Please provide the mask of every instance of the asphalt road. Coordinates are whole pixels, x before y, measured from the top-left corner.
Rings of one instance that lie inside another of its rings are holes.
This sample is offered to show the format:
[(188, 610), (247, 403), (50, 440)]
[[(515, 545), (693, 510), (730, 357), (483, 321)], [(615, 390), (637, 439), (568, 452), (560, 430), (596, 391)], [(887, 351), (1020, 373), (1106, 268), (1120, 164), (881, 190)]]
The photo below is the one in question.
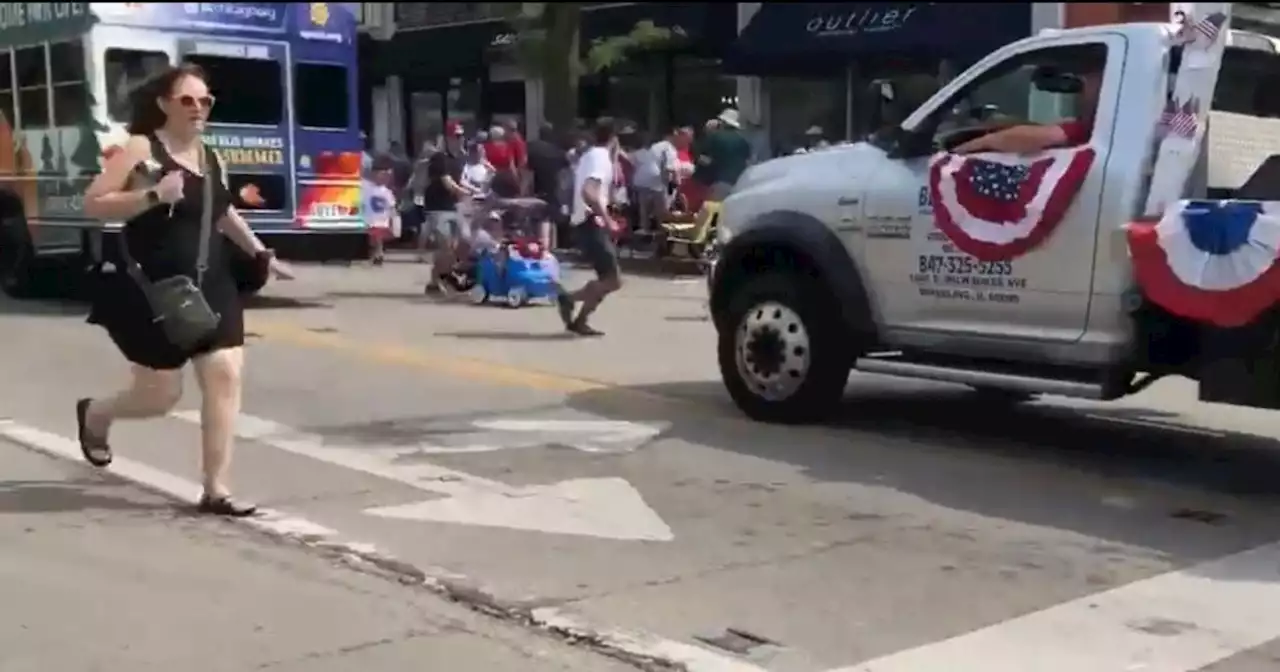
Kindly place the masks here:
[[(1280, 524), (1274, 513), (1280, 488), (1280, 418), (1271, 413), (1198, 404), (1184, 381), (1163, 382), (1135, 399), (1107, 405), (1052, 399), (1022, 406), (992, 405), (959, 388), (854, 374), (841, 418), (823, 427), (779, 429), (742, 420), (721, 392), (699, 280), (636, 277), (598, 313), (605, 339), (566, 339), (550, 308), (511, 309), (431, 302), (419, 295), (425, 267), (394, 262), (383, 268), (306, 267), (296, 282), (276, 284), (249, 318), (252, 341), (236, 479), (240, 493), (274, 510), (258, 528), (318, 546), (318, 554), (344, 547), (414, 581), (512, 621), (561, 631), (626, 656), (724, 672), (1030, 672), (1261, 672), (1280, 664)], [(3, 303), (0, 307), (3, 435), (56, 455), (71, 452), (73, 398), (108, 391), (126, 370), (106, 339), (69, 306)], [(118, 427), (116, 474), (185, 497), (197, 475), (193, 393), (174, 417)]]

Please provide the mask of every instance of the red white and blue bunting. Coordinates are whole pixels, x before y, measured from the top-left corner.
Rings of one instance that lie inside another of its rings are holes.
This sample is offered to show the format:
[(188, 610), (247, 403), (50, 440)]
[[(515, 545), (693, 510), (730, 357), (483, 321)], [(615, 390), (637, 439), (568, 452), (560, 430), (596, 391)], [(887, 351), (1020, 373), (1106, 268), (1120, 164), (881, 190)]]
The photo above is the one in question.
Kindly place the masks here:
[(1135, 275), (1140, 289), (1149, 300), (1175, 315), (1220, 327), (1236, 327), (1248, 324), (1280, 300), (1280, 204), (1248, 201), (1181, 201), (1170, 207), (1158, 222), (1139, 222), (1128, 225), (1127, 234)]
[(940, 154), (931, 159), (930, 184), (936, 225), (958, 249), (982, 261), (1004, 261), (1024, 255), (1044, 241), (1061, 221), (1089, 173), (1095, 154), (1090, 147), (1045, 150), (1033, 156), (987, 153), (970, 155)]

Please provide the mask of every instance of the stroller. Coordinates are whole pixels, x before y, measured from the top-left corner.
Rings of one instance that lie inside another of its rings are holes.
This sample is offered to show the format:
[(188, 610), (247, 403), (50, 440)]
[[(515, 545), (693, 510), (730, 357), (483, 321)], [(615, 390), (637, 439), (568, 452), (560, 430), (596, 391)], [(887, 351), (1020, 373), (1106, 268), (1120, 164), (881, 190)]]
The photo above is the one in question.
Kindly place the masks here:
[(559, 263), (553, 254), (539, 241), (537, 232), (533, 232), (546, 218), (547, 202), (533, 198), (490, 198), (477, 202), (470, 253), (452, 271), (451, 282), (456, 290), (469, 292), (476, 304), (485, 304), (492, 298), (502, 297), (507, 307), (520, 308), (533, 299), (554, 299), (559, 279)]

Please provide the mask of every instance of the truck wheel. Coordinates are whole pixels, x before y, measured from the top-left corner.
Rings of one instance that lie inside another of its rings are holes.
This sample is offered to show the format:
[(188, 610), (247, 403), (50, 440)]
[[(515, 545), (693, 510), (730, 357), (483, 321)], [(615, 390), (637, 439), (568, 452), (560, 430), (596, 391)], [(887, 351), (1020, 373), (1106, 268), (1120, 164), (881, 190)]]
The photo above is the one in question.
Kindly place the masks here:
[(0, 221), (0, 291), (12, 298), (22, 299), (33, 298), (38, 294), (38, 281), (34, 255), (29, 239), (25, 234), (25, 222), (21, 220), (4, 219)]
[(794, 424), (819, 420), (833, 413), (842, 398), (854, 356), (851, 340), (845, 337), (839, 323), (830, 317), (838, 312), (830, 295), (821, 287), (796, 274), (772, 273), (748, 281), (730, 297), (724, 330), (718, 334), (718, 360), (723, 381), (733, 401), (747, 415), (757, 421)]

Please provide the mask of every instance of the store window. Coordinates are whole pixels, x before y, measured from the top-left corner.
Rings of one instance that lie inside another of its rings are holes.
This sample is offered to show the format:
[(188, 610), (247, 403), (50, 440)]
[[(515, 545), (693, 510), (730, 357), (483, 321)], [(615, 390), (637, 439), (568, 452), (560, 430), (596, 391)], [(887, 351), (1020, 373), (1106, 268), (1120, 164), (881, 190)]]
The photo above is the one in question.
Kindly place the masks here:
[(411, 119), (411, 129), (412, 147), (420, 156), (428, 142), (433, 145), (438, 142), (444, 126), (444, 97), (440, 92), (430, 91), (419, 91), (410, 93)]
[(829, 77), (808, 79), (788, 78), (770, 78), (766, 80), (769, 102), (769, 135), (775, 155), (791, 153), (806, 145), (805, 136), (807, 130), (816, 126), (822, 130), (824, 138), (830, 141), (844, 140), (848, 116), (848, 79), (845, 73)]
[[(737, 82), (735, 77), (723, 75), (718, 61), (688, 57), (676, 57), (673, 64), (673, 78), (670, 108), (675, 121), (681, 125), (699, 126), (707, 120), (715, 117), (727, 107), (736, 106)], [(743, 119), (749, 123), (754, 120)]]

